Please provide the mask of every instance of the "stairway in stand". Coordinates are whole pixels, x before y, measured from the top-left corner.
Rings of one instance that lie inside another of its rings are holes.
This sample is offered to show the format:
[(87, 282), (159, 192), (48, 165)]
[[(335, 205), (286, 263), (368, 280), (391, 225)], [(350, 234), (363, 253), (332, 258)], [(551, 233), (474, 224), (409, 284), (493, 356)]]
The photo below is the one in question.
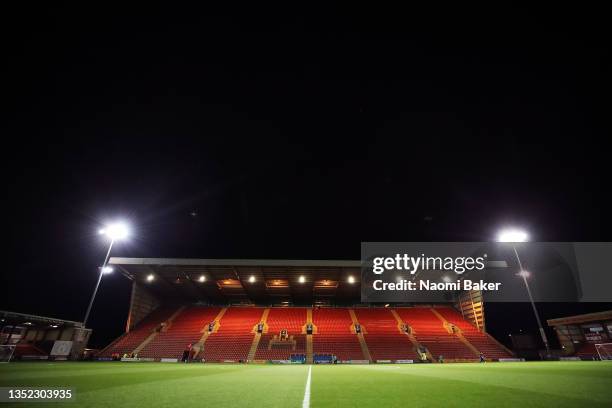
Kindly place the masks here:
[(349, 309), (349, 313), (353, 324), (352, 327), (352, 332), (356, 334), (363, 354), (368, 361), (373, 362), (372, 357), (364, 337), (364, 333), (368, 333), (367, 332), (366, 328), (362, 327), (360, 333), (356, 333), (355, 325), (360, 324), (355, 313), (354, 309)]
[[(263, 313), (262, 318), (261, 316), (260, 322), (257, 323), (253, 329), (254, 336), (249, 353), (247, 357), (248, 361), (254, 361), (255, 357), (261, 338), (262, 334), (268, 331), (267, 326), (267, 319), (269, 315), (270, 309), (266, 308)], [(257, 329), (258, 323), (262, 323), (264, 328), (262, 333), (258, 333)]]
[[(154, 330), (142, 343), (133, 350), (133, 354), (139, 355), (142, 350), (152, 341), (156, 338), (160, 331)], [(182, 312), (185, 307), (183, 306), (177, 309), (175, 313), (174, 313), (164, 322), (165, 326), (162, 330), (169, 328), (175, 318)]]
[(230, 307), (220, 320), (218, 330), (207, 338), (206, 345), (203, 354), (205, 360), (209, 362), (237, 361), (241, 360), (246, 361), (253, 342), (254, 335), (252, 332), (253, 328), (261, 319), (265, 309), (258, 307)]
[(481, 331), (462, 317), (460, 313), (451, 307), (435, 307), (433, 310), (446, 321), (454, 325), (460, 329), (462, 337), (473, 346), (475, 350), (484, 354), (485, 358), (490, 359), (508, 358), (513, 356), (512, 352), (485, 332)]

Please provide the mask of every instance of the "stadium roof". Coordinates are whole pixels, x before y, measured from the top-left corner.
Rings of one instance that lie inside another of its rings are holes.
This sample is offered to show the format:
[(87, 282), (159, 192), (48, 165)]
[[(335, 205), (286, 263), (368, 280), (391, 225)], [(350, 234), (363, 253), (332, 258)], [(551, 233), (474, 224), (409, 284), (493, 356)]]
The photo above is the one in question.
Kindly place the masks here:
[(612, 309), (607, 311), (597, 312), (559, 318), (552, 319), (548, 319), (547, 322), (549, 326), (555, 326), (573, 324), (577, 324), (594, 322), (608, 320), (612, 320)]
[(142, 283), (160, 297), (213, 303), (298, 304), (359, 302), (360, 296), (360, 261), (332, 260), (309, 260), (197, 259), (155, 258), (132, 258), (112, 257), (108, 263), (117, 267), (130, 279)]
[(48, 317), (0, 310), (0, 326), (9, 325), (23, 325), (35, 327), (45, 326), (53, 326), (57, 327), (62, 326), (71, 326), (82, 327), (82, 322), (79, 322), (51, 317)]

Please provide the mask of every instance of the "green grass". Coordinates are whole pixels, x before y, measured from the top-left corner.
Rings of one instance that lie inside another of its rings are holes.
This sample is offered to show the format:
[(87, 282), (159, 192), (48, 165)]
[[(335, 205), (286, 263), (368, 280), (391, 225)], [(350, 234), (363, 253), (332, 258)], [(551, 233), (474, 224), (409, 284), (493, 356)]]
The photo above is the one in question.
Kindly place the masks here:
[[(311, 407), (359, 406), (364, 407), (493, 407), (612, 407), (612, 362), (535, 362), (531, 363), (489, 363), (485, 364), (312, 366)], [(200, 407), (204, 406), (221, 407), (301, 407), (308, 370), (308, 366), (183, 364), (139, 363), (50, 363), (49, 362), (0, 364), (0, 386), (62, 386), (76, 388), (76, 403), (63, 403), (69, 407)], [(12, 406), (23, 407), (40, 404), (17, 403), (13, 404), (3, 403), (0, 408)]]

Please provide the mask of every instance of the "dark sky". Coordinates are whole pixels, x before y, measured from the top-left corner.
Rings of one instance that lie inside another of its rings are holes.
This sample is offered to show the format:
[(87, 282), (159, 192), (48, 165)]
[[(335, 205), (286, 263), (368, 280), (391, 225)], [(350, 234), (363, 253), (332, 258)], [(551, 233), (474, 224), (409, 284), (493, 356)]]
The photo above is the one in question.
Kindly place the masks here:
[[(490, 240), (501, 225), (514, 224), (528, 228), (536, 241), (610, 241), (609, 150), (610, 51), (604, 11), (515, 8), (370, 10), (354, 6), (301, 10), (278, 8), (195, 9), (153, 5), (137, 6), (29, 4), (3, 10), (2, 119), (4, 216), (8, 224), (8, 262), (3, 267), (0, 308), (81, 320), (106, 248), (96, 231), (103, 221), (126, 218), (134, 227), (134, 239), (117, 247), (113, 255), (167, 257), (358, 259), (360, 241)], [(104, 280), (91, 320), (99, 344), (119, 333), (126, 316), (129, 286), (117, 273)], [(547, 306), (544, 313), (549, 317), (602, 306)]]

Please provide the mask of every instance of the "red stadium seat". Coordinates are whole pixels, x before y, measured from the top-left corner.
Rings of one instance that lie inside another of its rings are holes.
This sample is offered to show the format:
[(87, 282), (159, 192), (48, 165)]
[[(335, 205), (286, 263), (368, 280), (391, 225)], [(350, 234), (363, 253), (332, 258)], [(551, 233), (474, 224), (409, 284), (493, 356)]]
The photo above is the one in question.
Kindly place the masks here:
[(487, 359), (495, 359), (512, 357), (500, 345), (484, 333), (480, 331), (469, 322), (463, 318), (461, 314), (454, 309), (449, 307), (436, 307), (436, 311), (445, 318), (448, 322), (453, 324), (461, 330), (464, 337), (477, 349), (484, 354)]
[(252, 330), (255, 325), (259, 323), (263, 314), (264, 308), (254, 307), (234, 307), (228, 309), (219, 322), (220, 326), (218, 331), (210, 335), (206, 342), (204, 347), (203, 358), (207, 361), (242, 360), (246, 360), (254, 337)]
[(116, 353), (117, 353), (121, 356), (126, 353), (131, 353), (163, 322), (170, 318), (174, 312), (179, 308), (177, 307), (159, 307), (146, 317), (129, 332), (118, 339), (108, 347), (103, 350), (99, 355), (103, 357), (109, 357)]
[[(259, 307), (229, 307), (218, 323), (218, 330), (209, 335), (199, 356), (207, 361), (229, 361), (247, 360), (255, 335), (252, 329), (261, 321), (265, 308)], [(410, 338), (398, 330), (398, 323), (390, 308), (355, 308), (355, 315), (363, 329), (363, 335), (373, 360), (392, 360), (419, 359)], [(307, 320), (307, 308), (271, 308), (267, 318), (268, 332), (262, 335), (254, 356), (254, 360), (289, 360), (291, 354), (306, 354), (306, 335), (301, 332)], [(210, 322), (214, 320), (222, 308), (190, 306), (182, 310), (173, 320), (166, 331), (158, 333), (139, 353), (139, 357), (154, 358), (180, 358), (187, 344), (196, 343), (201, 339)], [(314, 354), (334, 354), (340, 360), (365, 360), (357, 334), (351, 332), (352, 320), (348, 308), (314, 308), (311, 315), (317, 331), (312, 336)], [(435, 360), (441, 354), (447, 360), (477, 360), (475, 353), (454, 334), (448, 332), (443, 323), (430, 308), (423, 307), (395, 308), (401, 320), (412, 327), (413, 333), (420, 344), (428, 348)], [(102, 356), (110, 356), (114, 353), (130, 353), (177, 310), (176, 308), (158, 308), (131, 331), (117, 340), (103, 351)], [(448, 307), (436, 307), (436, 311), (446, 320), (460, 329), (466, 339), (489, 359), (509, 357), (508, 353), (496, 342), (466, 321), (455, 309)], [(270, 341), (284, 329), (295, 342), (287, 341), (286, 347), (281, 343), (270, 346)]]
[(193, 344), (199, 341), (203, 334), (203, 330), (208, 327), (208, 324), (215, 319), (221, 308), (217, 307), (190, 307), (185, 309), (177, 316), (176, 316), (166, 332), (161, 332), (148, 344), (139, 352), (139, 357), (150, 358), (181, 358), (184, 350), (188, 344)]
[[(255, 357), (256, 360), (289, 360), (291, 354), (297, 353), (302, 354), (306, 354), (306, 335), (302, 333), (302, 328), (306, 323), (307, 315), (306, 308), (271, 308), (267, 319), (268, 333), (262, 334)], [(279, 335), (280, 331), (286, 329), (289, 337), (293, 336), (296, 343), (295, 350), (288, 342), (287, 346), (276, 345), (269, 349), (270, 340)]]
[(317, 329), (317, 334), (313, 335), (313, 352), (316, 354), (335, 354), (339, 360), (361, 360), (365, 359), (362, 352), (357, 335), (351, 332), (352, 321), (349, 312), (347, 308), (315, 308), (312, 313), (313, 317), (313, 322)]
[(405, 360), (410, 359), (415, 360), (419, 359), (413, 345), (408, 336), (400, 332), (397, 321), (389, 309), (385, 308), (357, 308), (354, 309), (359, 322), (367, 333), (364, 337), (373, 360)]
[(420, 344), (428, 348), (434, 359), (436, 359), (441, 355), (447, 360), (473, 360), (477, 359), (473, 352), (454, 335), (449, 333), (443, 325), (442, 321), (428, 308), (422, 307), (412, 307), (410, 308), (396, 308), (395, 310), (404, 322), (412, 327), (414, 335)]

